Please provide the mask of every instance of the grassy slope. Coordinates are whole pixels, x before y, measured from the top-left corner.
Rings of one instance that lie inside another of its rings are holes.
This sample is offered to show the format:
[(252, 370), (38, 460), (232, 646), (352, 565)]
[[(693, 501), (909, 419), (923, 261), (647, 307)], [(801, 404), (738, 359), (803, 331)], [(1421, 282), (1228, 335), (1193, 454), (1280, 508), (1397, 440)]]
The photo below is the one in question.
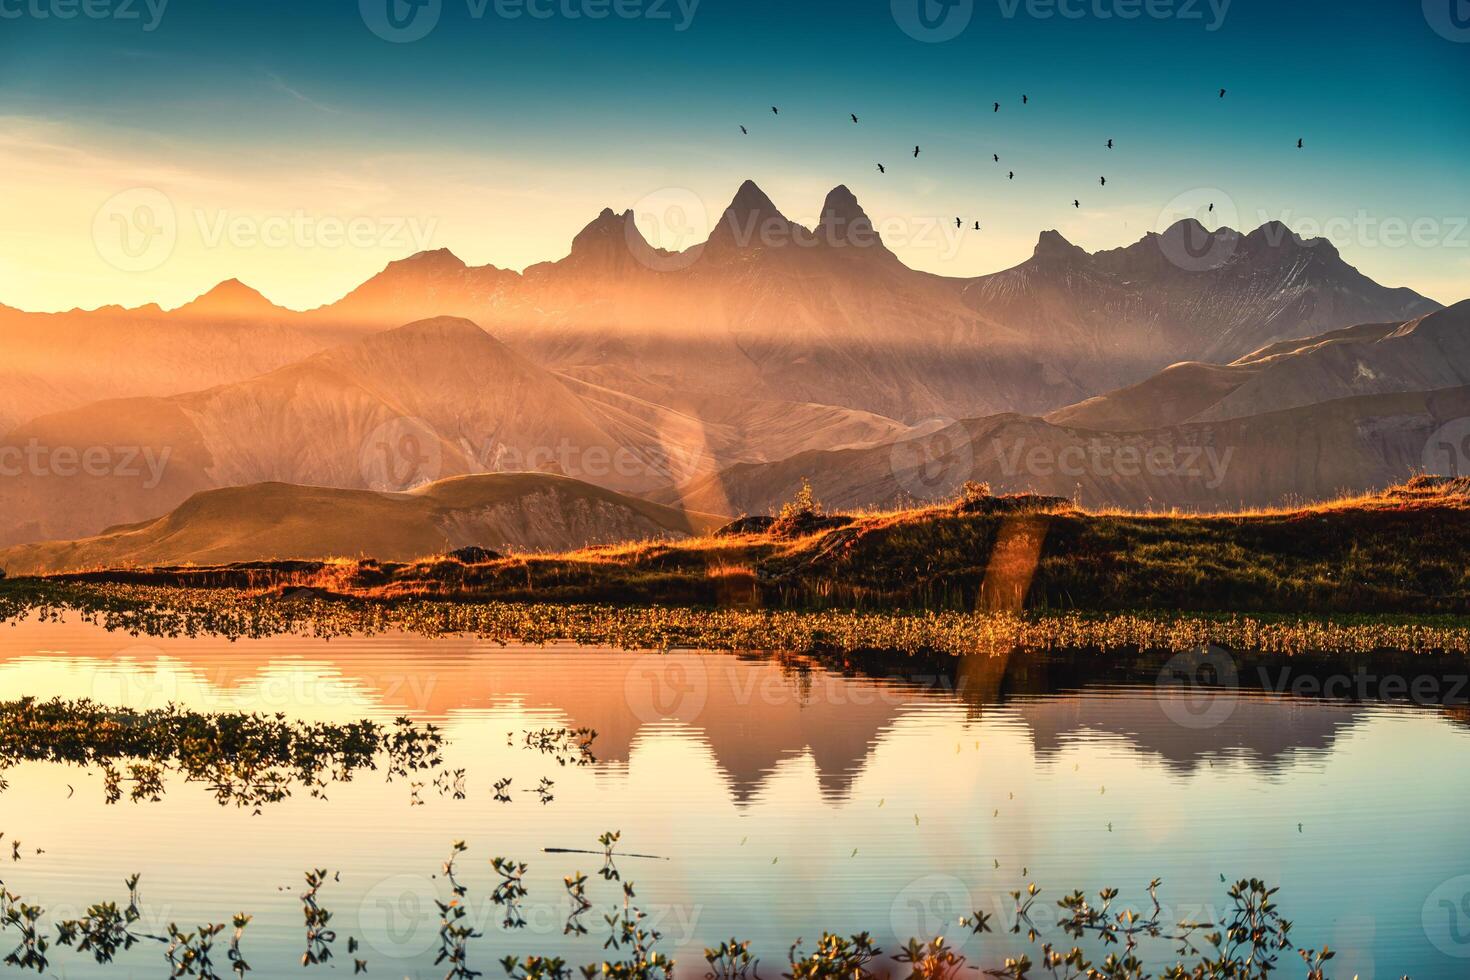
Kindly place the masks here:
[(1136, 609), (1318, 613), (1470, 613), (1470, 498), (1418, 486), (1379, 496), (1295, 510), (1201, 517), (1084, 513), (1062, 505), (1004, 513), (977, 513), (950, 507), (859, 517), (851, 525), (791, 539), (765, 534), (595, 548), (553, 556), (517, 556), (472, 566), (446, 560), (366, 567), (348, 563), (292, 569), (199, 569), (88, 575), (85, 580), (258, 587), (303, 584), (367, 596), (764, 606), (790, 608), (848, 607), (878, 609)]
[(443, 552), (462, 543), (480, 543), (496, 548), (519, 529), (505, 526), (510, 522), (530, 520), (520, 505), (539, 494), (548, 520), (578, 507), (618, 518), (619, 526), (600, 528), (610, 533), (588, 539), (554, 523), (541, 533), (564, 547), (590, 540), (617, 540), (617, 533), (686, 535), (703, 533), (723, 522), (723, 518), (686, 512), (560, 476), (545, 474), (494, 474), (446, 479), (409, 493), (386, 493), (269, 483), (201, 492), (160, 519), (111, 528), (92, 538), (14, 546), (0, 551), (0, 566), (17, 575), (41, 570), (135, 567), (166, 563), (208, 565), (226, 562), (367, 555), (386, 560), (406, 561)]

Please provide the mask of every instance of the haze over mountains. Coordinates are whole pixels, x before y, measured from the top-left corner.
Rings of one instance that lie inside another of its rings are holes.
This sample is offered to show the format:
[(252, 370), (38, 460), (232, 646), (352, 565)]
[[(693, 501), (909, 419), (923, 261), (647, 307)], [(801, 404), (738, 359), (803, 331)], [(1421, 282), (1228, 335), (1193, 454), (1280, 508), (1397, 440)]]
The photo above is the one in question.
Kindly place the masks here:
[[(1133, 506), (1209, 506), (1331, 494), (1405, 477), (1419, 461), (1427, 434), (1469, 412), (1461, 390), (1470, 383), (1470, 311), (1367, 280), (1325, 240), (1301, 240), (1274, 222), (1246, 234), (1186, 220), (1123, 248), (1091, 254), (1044, 231), (1032, 257), (1010, 270), (964, 280), (909, 270), (885, 246), (862, 207), (844, 186), (829, 193), (814, 229), (792, 222), (750, 181), (719, 217), (708, 240), (679, 253), (651, 247), (631, 212), (603, 211), (576, 237), (566, 258), (516, 271), (468, 266), (444, 249), (398, 260), (337, 302), (306, 313), (280, 309), (240, 282), (227, 281), (183, 308), (32, 314), (0, 308), (0, 544), (94, 535), (106, 527), (158, 519), (200, 491), (269, 482), (364, 490), (404, 490), (445, 477), (534, 469), (721, 515), (769, 509), (808, 475), (829, 504), (877, 504), (940, 493), (967, 478)], [(1231, 460), (1219, 480), (1089, 473), (1079, 480), (1008, 463), (1016, 441), (1055, 454), (1099, 439), (1114, 445), (1160, 444)], [(134, 450), (162, 465), (132, 474), (65, 477), (23, 455), (33, 448)], [(979, 449), (1000, 437), (1003, 453)]]
[(540, 474), (492, 474), (439, 481), (403, 494), (267, 483), (201, 492), (159, 519), (111, 528), (98, 535), (71, 541), (20, 545), (0, 550), (0, 566), (17, 575), (52, 570), (190, 563), (200, 565), (264, 560), (292, 554), (320, 557), (372, 557), (386, 561), (407, 561), (468, 546), (525, 551), (557, 550), (632, 540), (676, 539), (710, 531), (724, 519), (663, 506), (562, 477)]

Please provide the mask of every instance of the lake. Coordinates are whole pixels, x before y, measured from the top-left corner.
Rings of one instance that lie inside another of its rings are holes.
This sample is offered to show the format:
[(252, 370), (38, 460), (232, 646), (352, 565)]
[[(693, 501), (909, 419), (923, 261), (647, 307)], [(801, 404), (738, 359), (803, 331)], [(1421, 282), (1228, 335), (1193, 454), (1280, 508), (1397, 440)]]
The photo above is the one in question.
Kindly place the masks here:
[[(779, 977), (794, 939), (866, 930), (889, 952), (909, 937), (942, 933), (979, 966), (1036, 948), (1010, 932), (1014, 890), (1034, 881), (1043, 890), (1033, 917), (1044, 939), (1071, 946), (1055, 927), (1055, 900), (1071, 890), (1122, 889), (1121, 901), (1141, 907), (1156, 876), (1167, 920), (1212, 918), (1225, 906), (1225, 879), (1256, 876), (1276, 885), (1296, 941), (1338, 949), (1331, 976), (1436, 978), (1470, 975), (1470, 719), (1463, 673), (1406, 662), (1340, 671), (1299, 663), (1281, 667), (1215, 649), (1168, 661), (1084, 654), (912, 662), (901, 672), (771, 655), (528, 647), (399, 635), (327, 640), (286, 636), (257, 640), (128, 638), (85, 624), (25, 622), (0, 629), (0, 698), (91, 698), (109, 705), (274, 712), (310, 722), (408, 718), (444, 729), (444, 768), (390, 781), (380, 770), (260, 808), (220, 807), (207, 786), (170, 776), (159, 801), (106, 803), (101, 771), (34, 761), (11, 766), (0, 804), (0, 880), (56, 921), (101, 900), (126, 900), (125, 878), (139, 872), (143, 931), (254, 915), (242, 945), (255, 977), (301, 975), (303, 872), (329, 870), (318, 897), (338, 935), (331, 967), (342, 973), (364, 958), (371, 976), (440, 977), (438, 900), (451, 897), (442, 867), (456, 839), (467, 844), (455, 867), (468, 917), (485, 935), (468, 943), (469, 965), (497, 977), (503, 955), (560, 954), (576, 965), (602, 959), (609, 911), (623, 900), (621, 881), (603, 878), (602, 832), (621, 832), (615, 865), (684, 977), (705, 975), (702, 947), (733, 937), (752, 940), (766, 977)], [(160, 976), (162, 946), (146, 941), (106, 968), (75, 951), (52, 947), (52, 971), (61, 976)], [(527, 731), (595, 728), (590, 758), (527, 744)], [(525, 896), (512, 907), (492, 901), (494, 856), (526, 863)], [(566, 876), (581, 871), (592, 906), (569, 933)], [(996, 933), (974, 937), (958, 921), (978, 909), (995, 916)], [(1170, 955), (1167, 943), (1144, 946), (1154, 964)]]

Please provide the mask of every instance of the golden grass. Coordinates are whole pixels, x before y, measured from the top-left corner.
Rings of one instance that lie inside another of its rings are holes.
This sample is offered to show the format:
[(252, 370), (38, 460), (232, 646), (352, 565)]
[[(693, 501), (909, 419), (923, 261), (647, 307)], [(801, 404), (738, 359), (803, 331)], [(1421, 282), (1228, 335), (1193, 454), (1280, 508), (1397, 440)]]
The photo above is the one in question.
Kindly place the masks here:
[(543, 644), (562, 642), (640, 650), (683, 649), (783, 651), (798, 654), (837, 655), (882, 652), (904, 655), (995, 656), (1019, 650), (1140, 650), (1180, 652), (1210, 645), (1282, 655), (1321, 652), (1349, 656), (1379, 652), (1470, 655), (1470, 619), (1448, 617), (1334, 617), (1214, 615), (1129, 612), (1103, 615), (1079, 613), (937, 612), (910, 614), (832, 610), (812, 612), (760, 609), (707, 609), (501, 602), (462, 603), (420, 599), (387, 603), (330, 601), (311, 597), (287, 598), (236, 589), (207, 590), (114, 584), (90, 585), (34, 582), (0, 591), (0, 621), (30, 616), (53, 620), (71, 615), (134, 635), (258, 637), (284, 634), (323, 637), (406, 632), (424, 636), (466, 636), (493, 642)]

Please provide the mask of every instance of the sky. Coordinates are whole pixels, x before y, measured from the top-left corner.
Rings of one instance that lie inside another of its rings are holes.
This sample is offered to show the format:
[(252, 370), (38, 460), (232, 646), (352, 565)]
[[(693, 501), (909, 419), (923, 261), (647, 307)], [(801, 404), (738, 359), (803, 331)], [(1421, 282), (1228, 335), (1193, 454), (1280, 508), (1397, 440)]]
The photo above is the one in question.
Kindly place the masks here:
[(1304, 235), (1325, 235), (1368, 276), (1449, 302), (1470, 297), (1470, 16), (1465, 0), (1342, 2), (1298, 0), (407, 0), (0, 0), (0, 303), (29, 310), (185, 302), (226, 278), (240, 278), (282, 305), (303, 309), (333, 301), (398, 257), (445, 246), (468, 262), (518, 269), (566, 255), (572, 237), (603, 208), (633, 209), (654, 244), (681, 248), (699, 241), (744, 179), (754, 179), (791, 219), (812, 223), (829, 188), (849, 185), (898, 255), (911, 266), (949, 276), (978, 276), (1023, 262), (1045, 228), (1091, 250), (1123, 246), (1188, 214), (1242, 229), (1279, 219)]

